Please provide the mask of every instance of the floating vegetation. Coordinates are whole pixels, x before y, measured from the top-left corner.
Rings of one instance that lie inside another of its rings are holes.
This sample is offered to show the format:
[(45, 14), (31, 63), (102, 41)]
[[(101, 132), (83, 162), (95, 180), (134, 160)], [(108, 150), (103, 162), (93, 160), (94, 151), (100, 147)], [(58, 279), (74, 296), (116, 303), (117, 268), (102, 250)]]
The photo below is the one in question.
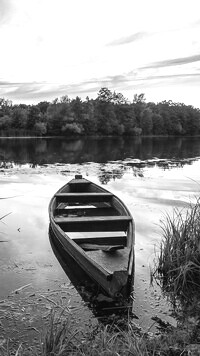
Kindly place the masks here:
[(200, 198), (196, 198), (195, 203), (190, 203), (189, 207), (181, 210), (174, 208), (172, 216), (167, 214), (161, 223), (163, 238), (161, 242), (159, 255), (156, 261), (156, 266), (154, 272), (154, 278), (160, 283), (163, 290), (169, 297), (174, 306), (180, 306), (185, 310), (196, 314), (200, 312), (200, 228)]

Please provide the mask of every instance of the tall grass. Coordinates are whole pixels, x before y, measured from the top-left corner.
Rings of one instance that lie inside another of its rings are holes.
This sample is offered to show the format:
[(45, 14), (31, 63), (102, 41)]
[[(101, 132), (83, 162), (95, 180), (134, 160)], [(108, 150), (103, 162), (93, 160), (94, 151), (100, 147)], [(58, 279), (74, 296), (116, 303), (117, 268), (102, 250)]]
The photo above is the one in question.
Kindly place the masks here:
[(153, 356), (183, 355), (187, 347), (194, 343), (193, 330), (188, 332), (185, 328), (172, 328), (168, 329), (160, 335), (153, 336), (143, 332), (129, 319), (124, 329), (120, 328), (114, 321), (112, 325), (106, 325), (99, 324), (96, 326), (92, 326), (87, 329), (75, 329), (70, 314), (67, 317), (66, 313), (56, 314), (52, 309), (47, 329), (41, 337), (40, 344), (36, 346), (28, 346), (22, 342), (13, 347), (8, 343), (4, 346), (0, 346), (0, 356), (66, 356), (70, 355), (75, 356)]
[(167, 292), (174, 304), (174, 305), (178, 302), (184, 303), (184, 307), (190, 305), (200, 298), (200, 198), (197, 198), (194, 204), (191, 203), (188, 208), (180, 210), (175, 208), (172, 215), (167, 214), (161, 222), (162, 234), (163, 238), (160, 247), (160, 252), (157, 258), (154, 276), (161, 284), (164, 291)]

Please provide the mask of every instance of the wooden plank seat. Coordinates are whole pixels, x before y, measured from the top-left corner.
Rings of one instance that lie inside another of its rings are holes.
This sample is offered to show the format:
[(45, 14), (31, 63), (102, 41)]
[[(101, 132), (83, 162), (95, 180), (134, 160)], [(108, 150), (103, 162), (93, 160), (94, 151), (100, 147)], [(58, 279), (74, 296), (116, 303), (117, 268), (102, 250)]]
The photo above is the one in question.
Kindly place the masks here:
[(69, 202), (61, 202), (57, 204), (57, 209), (77, 209), (75, 208), (82, 209), (89, 209), (106, 208), (110, 208), (112, 206), (110, 202), (93, 202), (89, 203)]
[(54, 219), (57, 224), (65, 231), (117, 231), (121, 230), (126, 231), (130, 222), (133, 220), (130, 216), (123, 216), (119, 215), (119, 216), (100, 216), (78, 217), (55, 217)]
[(114, 194), (108, 193), (84, 193), (86, 192), (80, 193), (81, 192), (76, 193), (72, 192), (74, 193), (58, 193), (55, 195), (58, 202), (78, 202), (83, 203), (83, 202), (87, 203), (96, 202), (109, 201), (112, 199), (113, 195)]
[(76, 205), (78, 206), (74, 206), (58, 207), (56, 209), (56, 215), (62, 215), (67, 217), (74, 216), (112, 216), (119, 215), (119, 212), (113, 207), (112, 207), (109, 205), (102, 207), (97, 207), (90, 205), (84, 205), (80, 206)]
[(68, 183), (70, 188), (71, 192), (87, 192), (91, 183), (91, 182), (86, 180), (80, 179), (74, 179), (72, 180)]
[[(70, 239), (71, 239), (81, 246), (86, 245), (94, 247), (94, 245), (103, 246), (122, 246), (122, 247), (127, 245), (127, 237), (125, 232), (123, 231), (113, 231), (115, 232), (107, 231), (98, 231), (100, 232), (94, 231), (87, 231), (83, 232), (66, 232)], [(90, 248), (90, 250), (94, 250), (94, 248)]]
[(91, 182), (85, 179), (77, 178), (79, 179), (75, 178), (77, 179), (72, 179), (69, 183), (68, 181), (69, 186), (76, 185), (85, 185), (87, 186), (91, 184)]

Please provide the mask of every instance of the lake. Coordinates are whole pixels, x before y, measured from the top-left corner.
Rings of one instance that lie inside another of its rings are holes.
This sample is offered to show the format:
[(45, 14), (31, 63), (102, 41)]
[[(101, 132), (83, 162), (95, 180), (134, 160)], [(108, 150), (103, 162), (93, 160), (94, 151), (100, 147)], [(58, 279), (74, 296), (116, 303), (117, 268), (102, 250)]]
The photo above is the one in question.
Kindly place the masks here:
[(135, 137), (131, 138), (88, 138), (73, 140), (58, 138), (0, 138), (0, 182), (1, 186), (0, 199), (0, 278), (0, 310), (1, 318), (4, 322), (4, 335), (17, 321), (22, 327), (17, 336), (22, 338), (26, 330), (31, 329), (34, 335), (37, 323), (45, 322), (44, 313), (48, 312), (51, 305), (67, 305), (75, 320), (79, 324), (93, 321), (93, 314), (71, 283), (52, 251), (48, 234), (48, 206), (50, 199), (54, 193), (77, 173), (101, 185), (121, 198), (132, 213), (136, 226), (136, 244), (135, 248), (136, 264), (133, 312), (137, 317), (136, 321), (142, 328), (150, 328), (153, 324), (151, 317), (156, 315), (165, 320), (173, 323), (174, 319), (170, 315), (170, 308), (157, 285), (150, 286), (150, 273), (162, 237), (160, 223), (166, 213), (171, 214), (173, 207), (183, 208), (199, 194), (200, 186), (200, 138), (146, 138)]

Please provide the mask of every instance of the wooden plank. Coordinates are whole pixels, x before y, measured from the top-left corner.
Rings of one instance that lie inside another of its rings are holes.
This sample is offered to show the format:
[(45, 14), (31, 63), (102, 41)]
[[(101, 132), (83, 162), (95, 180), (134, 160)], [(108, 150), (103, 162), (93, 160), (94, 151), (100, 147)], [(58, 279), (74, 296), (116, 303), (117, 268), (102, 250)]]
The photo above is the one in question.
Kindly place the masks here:
[(119, 231), (123, 230), (123, 231), (127, 230), (129, 222), (133, 219), (129, 216), (95, 216), (93, 217), (56, 217), (54, 218), (55, 222), (56, 223), (65, 231)]
[(57, 209), (87, 209), (94, 208), (92, 209), (103, 208), (108, 208), (112, 207), (111, 203), (109, 202), (95, 202), (87, 203), (71, 202), (72, 203), (64, 202), (60, 202), (57, 207)]
[(85, 185), (89, 185), (92, 183), (90, 181), (83, 179), (73, 179), (67, 183), (70, 185), (75, 185), (78, 184), (76, 185), (80, 184)]
[(67, 234), (70, 239), (83, 239), (87, 238), (88, 239), (92, 238), (115, 237), (113, 238), (117, 237), (126, 238), (126, 233), (123, 231), (87, 231), (83, 232), (68, 232)]
[(87, 243), (83, 243), (83, 244), (78, 245), (83, 249), (88, 251), (101, 250), (105, 252), (113, 252), (120, 249), (124, 249), (124, 246), (122, 245), (103, 245)]
[(86, 192), (80, 193), (58, 193), (54, 196), (56, 196), (58, 202), (78, 202), (82, 203), (84, 202), (88, 203), (92, 202), (109, 201), (110, 201), (113, 195), (114, 194), (108, 193), (84, 193)]
[(77, 224), (82, 223), (98, 222), (102, 223), (109, 222), (115, 222), (120, 221), (125, 222), (129, 222), (132, 220), (131, 216), (124, 216), (120, 215), (118, 216), (106, 216), (82, 217), (77, 217), (73, 218), (67, 217), (54, 217), (55, 222), (59, 224), (64, 223), (73, 223)]
[(107, 270), (111, 272), (126, 270), (127, 270), (127, 267), (130, 250), (126, 247), (124, 249), (116, 251), (116, 253), (112, 254), (102, 253), (98, 253), (101, 251), (95, 250), (86, 252), (87, 256), (93, 260), (93, 261), (97, 261), (102, 267), (106, 267)]
[(127, 245), (127, 241), (126, 237), (123, 237), (119, 236), (115, 237), (103, 236), (105, 237), (99, 237), (91, 238), (93, 237), (87, 238), (88, 237), (78, 239), (78, 238), (72, 240), (75, 241), (78, 245), (81, 244), (86, 243), (90, 244), (107, 245), (121, 245), (125, 246)]
[(127, 237), (125, 232), (123, 231), (98, 231), (100, 232), (94, 231), (88, 231), (86, 232), (68, 232), (66, 233), (69, 238), (73, 240), (78, 244), (80, 245), (84, 243), (92, 244), (111, 245), (121, 245), (126, 246), (127, 244)]
[(56, 215), (75, 216), (75, 217), (82, 216), (115, 216), (120, 214), (113, 208), (108, 206), (103, 208), (97, 208), (93, 206), (89, 207), (90, 206), (83, 207), (85, 206), (78, 207), (80, 206), (72, 207), (72, 209), (69, 205), (67, 208), (57, 208), (56, 211)]
[(92, 184), (88, 181), (83, 179), (74, 179), (69, 182), (69, 187), (71, 192), (78, 192), (76, 193), (84, 192), (88, 192), (89, 188), (89, 186)]

